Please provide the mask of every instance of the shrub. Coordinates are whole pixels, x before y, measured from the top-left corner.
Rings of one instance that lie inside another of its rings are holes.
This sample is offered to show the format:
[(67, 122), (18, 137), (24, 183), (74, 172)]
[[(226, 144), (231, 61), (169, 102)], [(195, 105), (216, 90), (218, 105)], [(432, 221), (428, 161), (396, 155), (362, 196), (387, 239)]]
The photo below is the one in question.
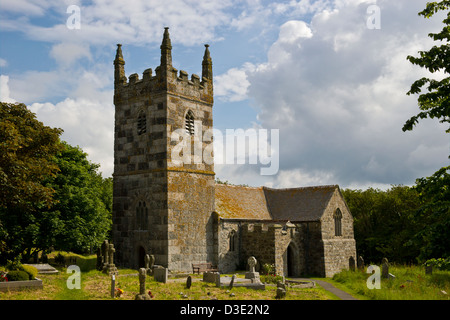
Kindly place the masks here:
[(57, 253), (59, 254), (55, 256), (54, 260), (56, 264), (63, 265), (65, 264), (65, 259), (64, 255), (61, 254), (61, 253)]
[(29, 280), (29, 274), (24, 271), (18, 270), (12, 270), (14, 271), (9, 271), (7, 275), (8, 281), (24, 281)]
[(22, 270), (22, 265), (19, 259), (16, 259), (12, 261), (11, 260), (7, 260), (6, 266), (5, 266), (7, 270)]
[(22, 271), (25, 271), (29, 276), (29, 280), (34, 280), (36, 277), (38, 273), (37, 267), (36, 269), (35, 267), (28, 265), (22, 265)]
[(450, 270), (450, 257), (446, 259), (442, 258), (434, 259), (430, 259), (428, 260), (423, 264), (426, 266), (432, 266), (443, 271)]

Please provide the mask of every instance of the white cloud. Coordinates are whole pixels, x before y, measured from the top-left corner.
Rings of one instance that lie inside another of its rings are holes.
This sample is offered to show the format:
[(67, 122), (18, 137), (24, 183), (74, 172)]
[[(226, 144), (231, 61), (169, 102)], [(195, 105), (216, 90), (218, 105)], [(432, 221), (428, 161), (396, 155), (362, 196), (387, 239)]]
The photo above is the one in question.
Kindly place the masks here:
[(0, 75), (0, 100), (1, 102), (12, 103), (17, 102), (12, 98), (10, 96), (10, 92), (8, 83), (9, 81), (9, 76), (4, 75)]
[(214, 77), (215, 96), (227, 101), (233, 102), (240, 101), (247, 99), (247, 93), (250, 83), (247, 78), (247, 73), (254, 71), (255, 67), (252, 63), (246, 63), (240, 68), (231, 68), (225, 73)]
[[(446, 162), (449, 144), (444, 128), (435, 121), (421, 123), (414, 132), (403, 133), (401, 129), (405, 121), (418, 111), (416, 97), (405, 96), (412, 82), (426, 74), (420, 68), (412, 66), (406, 59), (406, 55), (415, 55), (419, 49), (425, 50), (433, 45), (425, 35), (439, 27), (440, 20), (425, 20), (416, 15), (426, 4), (404, 1), (378, 1), (382, 14), (381, 30), (369, 30), (366, 25), (366, 8), (370, 2), (360, 1), (335, 1), (335, 6), (316, 13), (309, 25), (301, 21), (290, 21), (281, 26), (278, 40), (269, 49), (267, 62), (255, 67), (253, 71), (247, 73), (248, 87), (248, 96), (254, 99), (261, 110), (258, 117), (263, 127), (280, 129), (281, 150), (281, 170), (276, 185), (292, 185), (294, 179), (302, 185), (311, 181), (319, 183), (332, 179), (345, 186), (351, 185), (413, 183), (415, 178), (432, 173)], [(426, 146), (430, 153), (441, 157), (430, 157), (425, 162), (417, 156), (424, 147), (417, 149), (419, 145)]]
[(34, 103), (29, 106), (29, 109), (36, 114), (38, 119), (43, 122), (48, 126), (62, 128), (64, 131), (61, 138), (65, 141), (74, 146), (79, 145), (88, 155), (90, 160), (101, 165), (100, 170), (105, 177), (110, 176), (113, 171), (113, 146), (114, 136), (113, 132), (114, 122), (114, 108), (109, 98), (114, 93), (110, 92), (105, 92), (102, 97), (101, 94), (96, 100), (83, 98), (74, 99), (68, 98), (55, 104), (49, 103)]
[(90, 48), (88, 44), (64, 42), (53, 46), (50, 52), (50, 56), (56, 60), (58, 64), (65, 66), (63, 67), (68, 67), (78, 60), (82, 58), (86, 58), (92, 61), (92, 56), (90, 52)]

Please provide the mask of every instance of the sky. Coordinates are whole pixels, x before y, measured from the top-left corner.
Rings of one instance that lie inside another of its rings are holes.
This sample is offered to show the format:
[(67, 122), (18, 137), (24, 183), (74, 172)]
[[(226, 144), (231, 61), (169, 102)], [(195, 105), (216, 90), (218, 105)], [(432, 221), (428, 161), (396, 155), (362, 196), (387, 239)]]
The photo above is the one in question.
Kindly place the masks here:
[[(445, 127), (436, 120), (423, 120), (410, 132), (403, 132), (402, 127), (409, 118), (418, 113), (417, 96), (406, 95), (413, 81), (430, 74), (406, 60), (407, 55), (417, 56), (419, 50), (429, 50), (435, 43), (426, 35), (442, 30), (442, 15), (427, 20), (417, 14), (426, 7), (427, 0), (302, 0), (280, 1), (240, 0), (203, 1), (195, 0), (153, 0), (147, 1), (96, 0), (90, 1), (62, 0), (1, 0), (0, 5), (0, 101), (25, 103), (43, 124), (64, 129), (62, 139), (83, 149), (91, 161), (99, 164), (103, 177), (109, 177), (113, 172), (114, 115), (113, 94), (113, 63), (117, 43), (122, 43), (126, 76), (158, 67), (164, 26), (169, 28), (172, 45), (173, 67), (201, 76), (201, 64), (205, 43), (210, 45), (214, 77), (214, 127), (226, 136), (226, 130), (236, 129), (275, 130), (279, 135), (269, 135), (273, 159), (278, 159), (277, 170), (268, 176), (260, 173), (267, 163), (217, 163), (215, 167), (216, 177), (229, 183), (284, 188), (318, 185), (338, 185), (342, 188), (388, 188), (392, 185), (413, 185), (417, 178), (429, 176), (449, 162), (450, 141)], [(221, 144), (217, 139), (216, 161), (221, 155)], [(252, 145), (248, 152), (258, 153), (258, 148)], [(430, 75), (438, 78), (444, 75)]]

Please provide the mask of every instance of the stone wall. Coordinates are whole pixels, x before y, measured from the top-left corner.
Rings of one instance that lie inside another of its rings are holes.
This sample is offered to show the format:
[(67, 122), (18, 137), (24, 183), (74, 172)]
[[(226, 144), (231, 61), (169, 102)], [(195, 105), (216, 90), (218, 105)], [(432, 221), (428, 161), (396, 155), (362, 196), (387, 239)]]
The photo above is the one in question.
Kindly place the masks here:
[[(354, 239), (353, 218), (339, 190), (336, 190), (329, 203), (321, 219), (323, 244), (324, 250), (324, 255), (325, 277), (331, 277), (336, 273), (349, 268), (349, 260), (351, 256), (356, 262), (356, 243)], [(335, 222), (334, 216), (338, 207), (342, 215), (341, 224), (342, 234), (336, 237)]]
[[(186, 72), (177, 70), (171, 66), (171, 47), (167, 28), (161, 48), (161, 65), (156, 68), (154, 75), (152, 69), (144, 70), (142, 80), (137, 73), (126, 78), (124, 68), (125, 62), (119, 44), (114, 62), (115, 70), (115, 86), (114, 99), (115, 109), (113, 219), (113, 240), (116, 250), (116, 263), (120, 266), (135, 268), (142, 267), (144, 254), (154, 254), (156, 264), (163, 265), (173, 271), (190, 271), (192, 262), (217, 262), (216, 246), (214, 246), (213, 225), (211, 215), (214, 210), (214, 171), (213, 162), (204, 163), (202, 154), (212, 148), (212, 140), (202, 143), (202, 137), (207, 130), (212, 128), (212, 113), (213, 97), (212, 68), (208, 48), (205, 52), (203, 67), (205, 74), (201, 78), (193, 74), (189, 80)], [(173, 141), (173, 133), (178, 129), (185, 130), (185, 116), (190, 109), (200, 129), (193, 137), (185, 137), (191, 142), (195, 142), (189, 150), (198, 157), (192, 157), (192, 163), (174, 163), (172, 152), (180, 141)], [(200, 152), (196, 153), (195, 147), (199, 146)]]
[(242, 241), (241, 242), (240, 222), (220, 220), (217, 230), (218, 260), (218, 264), (219, 272), (224, 273), (233, 273), (239, 268), (240, 264), (240, 256)]

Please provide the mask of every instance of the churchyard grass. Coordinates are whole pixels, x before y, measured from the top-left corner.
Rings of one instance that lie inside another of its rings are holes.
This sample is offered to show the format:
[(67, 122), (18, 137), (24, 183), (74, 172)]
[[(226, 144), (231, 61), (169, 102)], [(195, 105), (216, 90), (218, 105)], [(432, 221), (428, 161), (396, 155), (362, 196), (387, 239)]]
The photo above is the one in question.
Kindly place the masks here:
[(372, 275), (362, 271), (353, 271), (346, 270), (337, 274), (331, 279), (320, 279), (330, 282), (338, 288), (348, 292), (357, 298), (363, 300), (450, 300), (450, 271), (433, 270), (433, 275), (426, 275), (425, 270), (423, 266), (417, 266), (393, 265), (389, 267), (389, 273), (393, 274), (396, 278), (386, 279), (381, 278), (380, 289), (369, 289), (367, 285), (367, 279)]
[[(66, 267), (58, 267), (59, 273), (47, 275), (43, 274), (38, 276), (44, 283), (43, 290), (29, 290), (6, 292), (0, 292), (0, 300), (111, 300), (110, 292), (111, 278), (102, 272), (95, 270), (81, 272), (81, 289), (68, 289), (66, 282), (70, 274), (66, 273)], [(148, 276), (146, 282), (146, 289), (152, 292), (153, 300), (209, 300), (213, 299), (224, 300), (274, 300), (276, 295), (276, 285), (266, 286), (266, 290), (256, 290), (239, 287), (231, 288), (218, 288), (212, 283), (204, 283), (200, 281), (201, 277), (196, 275), (190, 289), (186, 289), (186, 278), (172, 279), (166, 284), (154, 281), (152, 276)], [(136, 270), (126, 269), (119, 269), (119, 274), (116, 278), (116, 288), (123, 289), (123, 295), (114, 299), (119, 300), (133, 300), (139, 292), (139, 282)], [(336, 298), (320, 287), (303, 289), (297, 288), (289, 288), (285, 300), (327, 300)]]

